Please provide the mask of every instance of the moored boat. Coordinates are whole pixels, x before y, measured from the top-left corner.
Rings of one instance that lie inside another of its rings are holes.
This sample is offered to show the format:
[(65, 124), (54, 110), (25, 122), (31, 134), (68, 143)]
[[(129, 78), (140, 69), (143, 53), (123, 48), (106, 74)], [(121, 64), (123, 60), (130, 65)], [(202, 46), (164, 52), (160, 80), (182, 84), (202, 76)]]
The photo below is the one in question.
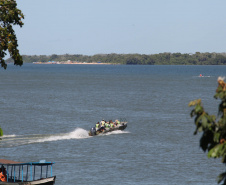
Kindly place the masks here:
[[(56, 176), (52, 176), (52, 168), (53, 162), (46, 162), (45, 160), (41, 160), (38, 162), (28, 162), (26, 163), (13, 161), (4, 159), (0, 159), (0, 185), (53, 185), (55, 182)], [(50, 169), (50, 173), (48, 173), (49, 167)]]
[(89, 132), (89, 136), (95, 136), (100, 134), (104, 134), (110, 132), (112, 132), (118, 130), (122, 130), (126, 129), (127, 125), (127, 122), (125, 121), (120, 121), (116, 120), (114, 123), (112, 121), (112, 126), (110, 126), (111, 120), (108, 122), (105, 121), (105, 124), (103, 121), (105, 120), (102, 120), (99, 127), (98, 126), (94, 127), (91, 128)]

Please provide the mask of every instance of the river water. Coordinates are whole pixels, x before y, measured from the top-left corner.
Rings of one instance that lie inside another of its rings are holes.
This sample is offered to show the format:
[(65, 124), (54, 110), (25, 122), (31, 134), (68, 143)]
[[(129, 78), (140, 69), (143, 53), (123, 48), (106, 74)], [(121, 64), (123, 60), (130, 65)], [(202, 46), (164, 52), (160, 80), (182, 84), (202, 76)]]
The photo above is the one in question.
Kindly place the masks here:
[[(206, 154), (199, 147), (199, 139), (201, 134), (194, 136), (195, 125), (190, 117), (190, 109), (187, 104), (192, 100), (202, 98), (205, 109), (211, 114), (216, 114), (219, 101), (213, 98), (217, 84), (217, 76), (226, 76), (226, 66), (139, 66), (117, 65), (49, 65), (25, 64), (21, 67), (9, 65), (7, 70), (0, 69), (1, 81), (0, 102), (1, 126), (4, 132), (4, 136), (0, 142), (0, 158), (24, 162), (44, 160), (55, 162), (52, 173), (57, 176), (56, 185), (90, 184), (109, 185), (123, 185), (127, 184), (152, 185), (177, 185), (181, 184), (208, 185), (217, 184), (217, 176), (226, 169), (218, 159), (208, 159)], [(102, 119), (111, 120), (125, 118), (128, 122), (128, 127), (123, 131), (118, 131), (105, 135), (92, 137), (88, 136), (88, 130)]]

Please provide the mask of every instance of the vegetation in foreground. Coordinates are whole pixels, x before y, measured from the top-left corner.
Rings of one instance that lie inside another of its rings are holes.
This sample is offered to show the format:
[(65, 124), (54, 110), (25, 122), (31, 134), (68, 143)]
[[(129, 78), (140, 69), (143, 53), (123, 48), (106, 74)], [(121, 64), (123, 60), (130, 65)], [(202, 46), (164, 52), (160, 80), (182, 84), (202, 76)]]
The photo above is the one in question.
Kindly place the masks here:
[(1, 66), (5, 69), (7, 68), (7, 65), (4, 59), (6, 55), (7, 50), (8, 51), (15, 65), (20, 65), (20, 67), (23, 63), (22, 57), (19, 52), (18, 48), (18, 44), (16, 35), (13, 28), (14, 25), (19, 25), (21, 28), (23, 25), (22, 19), (24, 19), (24, 16), (22, 12), (17, 8), (17, 4), (15, 0), (0, 0), (0, 62)]
[[(214, 98), (218, 99), (222, 100), (221, 101), (218, 108), (218, 116), (212, 115), (210, 115), (206, 112), (205, 111), (201, 101), (201, 99), (195, 100), (190, 102), (188, 106), (194, 106), (194, 108), (191, 112), (191, 117), (195, 117), (194, 121), (196, 126), (196, 129), (194, 133), (195, 135), (199, 132), (203, 132), (200, 141), (200, 146), (204, 152), (208, 151), (208, 157), (211, 158), (222, 158), (222, 163), (226, 165), (226, 83), (225, 83), (223, 78), (219, 76), (218, 81), (218, 86)], [(226, 172), (222, 172), (218, 177), (218, 183), (219, 183), (223, 182), (223, 185), (226, 185)]]
[(0, 128), (0, 136), (3, 136), (3, 131), (1, 127)]
[(0, 136), (3, 136), (3, 131), (0, 126)]
[[(203, 53), (197, 52), (194, 54), (168, 53), (162, 53), (149, 55), (141, 54), (114, 54), (116, 53), (108, 54), (98, 54), (90, 56), (86, 55), (71, 55), (67, 54), (63, 55), (57, 55), (55, 54), (47, 56), (48, 55), (22, 55), (24, 63), (42, 62), (55, 61), (59, 62), (68, 61), (84, 62), (91, 63), (106, 63), (117, 64), (140, 65), (226, 65), (226, 53)], [(8, 59), (7, 62), (13, 62), (13, 59)]]

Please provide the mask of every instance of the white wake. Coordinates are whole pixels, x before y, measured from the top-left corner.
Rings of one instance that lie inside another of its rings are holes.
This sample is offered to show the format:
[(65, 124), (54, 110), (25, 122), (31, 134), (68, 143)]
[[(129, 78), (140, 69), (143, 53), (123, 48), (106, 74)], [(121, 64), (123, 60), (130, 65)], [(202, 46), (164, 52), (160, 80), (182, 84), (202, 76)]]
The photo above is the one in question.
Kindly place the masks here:
[(81, 128), (77, 128), (73, 131), (65, 134), (60, 134), (57, 136), (53, 136), (45, 137), (41, 139), (38, 139), (37, 142), (41, 142), (54, 141), (63, 140), (78, 139), (84, 139), (89, 137), (88, 132), (87, 130)]
[[(5, 147), (11, 147), (23, 145), (28, 144), (39, 143), (48, 142), (52, 142), (62, 140), (81, 139), (85, 139), (94, 137), (92, 136), (89, 136), (89, 131), (86, 130), (81, 128), (76, 128), (76, 129), (70, 132), (66, 133), (62, 133), (51, 135), (42, 135), (38, 134), (26, 135), (5, 135), (1, 137), (0, 138), (0, 148)], [(131, 133), (128, 131), (124, 131), (118, 130), (116, 131), (110, 132), (103, 134), (97, 135), (100, 136), (106, 136), (116, 134), (120, 134)], [(97, 137), (98, 136), (94, 136), (95, 137)]]

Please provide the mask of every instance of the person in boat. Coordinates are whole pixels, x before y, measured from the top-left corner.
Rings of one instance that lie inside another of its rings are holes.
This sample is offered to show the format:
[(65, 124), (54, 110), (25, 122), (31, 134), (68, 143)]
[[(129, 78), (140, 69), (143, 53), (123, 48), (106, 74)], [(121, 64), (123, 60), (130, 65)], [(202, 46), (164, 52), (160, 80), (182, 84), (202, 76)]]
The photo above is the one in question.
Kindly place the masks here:
[(105, 127), (105, 123), (104, 118), (101, 122), (101, 127)]
[(110, 127), (112, 130), (115, 126), (112, 120), (109, 121), (110, 125)]
[(117, 125), (119, 127), (121, 123), (119, 122), (121, 121), (115, 120), (116, 127)]
[(105, 128), (110, 129), (110, 125), (108, 121), (107, 123), (105, 120)]
[(8, 181), (7, 180), (6, 170), (3, 165), (0, 169), (0, 181), (4, 182)]
[(105, 123), (104, 118), (100, 123), (100, 128), (98, 129), (101, 133), (102, 132), (105, 130)]
[(100, 127), (100, 123), (98, 121), (96, 124), (96, 129), (97, 131)]

